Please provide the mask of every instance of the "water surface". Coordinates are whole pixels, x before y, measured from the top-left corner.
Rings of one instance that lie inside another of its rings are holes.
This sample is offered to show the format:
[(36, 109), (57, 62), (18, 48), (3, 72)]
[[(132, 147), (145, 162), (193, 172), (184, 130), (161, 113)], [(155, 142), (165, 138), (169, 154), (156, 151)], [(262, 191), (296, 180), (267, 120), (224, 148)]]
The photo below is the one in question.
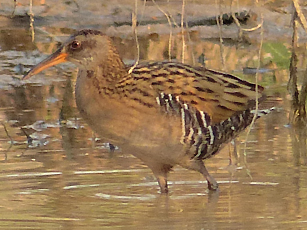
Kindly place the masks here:
[[(306, 229), (307, 219), (307, 200), (306, 133), (297, 131), (288, 125), (289, 102), (286, 91), (287, 69), (271, 55), (273, 68), (268, 68), (264, 60), (262, 67), (269, 70), (260, 75), (260, 80), (271, 97), (266, 106), (278, 106), (280, 110), (258, 120), (253, 127), (245, 145), (246, 131), (236, 139), (237, 154), (233, 154), (234, 145), (228, 145), (215, 157), (206, 161), (207, 168), (220, 184), (220, 192), (213, 193), (205, 191), (207, 186), (200, 174), (177, 167), (169, 176), (170, 194), (166, 196), (159, 194), (158, 186), (150, 170), (137, 159), (117, 148), (113, 153), (104, 141), (96, 137), (80, 117), (75, 105), (73, 91), (77, 71), (73, 65), (67, 64), (49, 69), (25, 82), (20, 81), (22, 74), (56, 48), (56, 41), (52, 41), (43, 34), (37, 34), (36, 43), (32, 44), (26, 29), (12, 29), (5, 29), (0, 36), (1, 44), (0, 117), (2, 124), (0, 131), (1, 162), (0, 167), (0, 229), (199, 229)], [(224, 48), (226, 60), (224, 69), (250, 80), (254, 80), (254, 75), (243, 75), (243, 68), (256, 66), (255, 58), (258, 53), (258, 44), (252, 44), (228, 42)], [(223, 66), (220, 61), (219, 44), (217, 40), (196, 39), (190, 42), (186, 55), (187, 61), (197, 65), (198, 57), (204, 53), (207, 67), (220, 70)], [(148, 60), (156, 60), (167, 59), (168, 35), (160, 35), (159, 39), (151, 37), (140, 37), (141, 59)], [(135, 58), (134, 41), (130, 39), (113, 38), (126, 62), (132, 62)], [(289, 45), (281, 42), (281, 50)], [(267, 52), (272, 44), (267, 42)], [(175, 52), (173, 58), (181, 56)], [(264, 57), (269, 56), (265, 49)]]

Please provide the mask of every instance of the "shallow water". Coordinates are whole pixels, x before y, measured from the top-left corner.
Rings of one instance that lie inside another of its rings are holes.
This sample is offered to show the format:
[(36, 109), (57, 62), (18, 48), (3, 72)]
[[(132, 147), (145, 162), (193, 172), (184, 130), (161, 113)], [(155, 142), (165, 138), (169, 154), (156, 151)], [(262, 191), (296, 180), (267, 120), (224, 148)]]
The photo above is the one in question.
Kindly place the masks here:
[[(306, 133), (297, 131), (288, 125), (289, 103), (286, 92), (287, 71), (282, 60), (275, 66), (260, 76), (261, 84), (266, 85), (268, 94), (272, 96), (266, 105), (270, 106), (274, 105), (282, 109), (258, 120), (252, 128), (245, 149), (246, 131), (237, 138), (237, 154), (233, 154), (233, 145), (228, 145), (215, 157), (206, 161), (207, 168), (220, 184), (219, 192), (207, 193), (206, 184), (200, 174), (177, 167), (170, 175), (170, 195), (159, 195), (157, 183), (150, 170), (137, 159), (117, 148), (112, 152), (107, 144), (96, 137), (80, 117), (75, 106), (73, 90), (76, 73), (75, 66), (68, 64), (62, 65), (45, 71), (26, 82), (20, 81), (22, 74), (46, 55), (39, 52), (50, 53), (56, 46), (56, 42), (51, 41), (44, 35), (37, 35), (36, 48), (31, 42), (25, 29), (6, 30), (1, 35), (1, 45), (0, 116), (2, 124), (0, 131), (1, 162), (0, 167), (0, 229), (250, 229), (305, 229), (307, 224), (307, 198)], [(226, 60), (225, 69), (252, 81), (254, 76), (243, 76), (243, 67), (255, 67), (255, 58), (258, 53), (257, 44), (242, 44), (228, 43), (224, 49)], [(199, 56), (205, 52), (206, 64), (209, 68), (222, 69), (218, 42), (198, 39), (191, 41), (185, 57), (196, 65)], [(159, 60), (167, 58), (168, 37), (160, 35), (158, 39), (150, 37), (140, 38), (142, 60)], [(126, 62), (132, 63), (137, 50), (130, 49), (135, 43), (130, 39), (114, 38)], [(264, 58), (273, 45), (268, 42), (265, 47)], [(281, 52), (289, 45), (281, 42)], [(172, 56), (179, 57), (179, 51)], [(11, 39), (22, 37), (26, 39)]]

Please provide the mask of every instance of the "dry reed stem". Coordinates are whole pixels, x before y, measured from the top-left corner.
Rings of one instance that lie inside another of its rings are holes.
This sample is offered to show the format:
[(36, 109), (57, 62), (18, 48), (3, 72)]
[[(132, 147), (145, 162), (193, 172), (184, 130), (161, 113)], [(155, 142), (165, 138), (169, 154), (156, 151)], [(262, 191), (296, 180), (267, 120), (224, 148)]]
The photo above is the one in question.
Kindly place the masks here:
[(33, 0), (30, 0), (29, 17), (30, 15), (30, 26), (31, 34), (32, 42), (34, 42), (35, 33), (34, 28), (34, 15), (32, 10), (33, 4)]
[(294, 10), (292, 20), (292, 26), (293, 30), (292, 39), (292, 47), (290, 63), (290, 78), (288, 82), (288, 86), (287, 87), (289, 92), (291, 96), (293, 101), (298, 101), (298, 97), (297, 80), (297, 61), (298, 63), (296, 52), (297, 45), (298, 41), (298, 37), (297, 30), (298, 30), (297, 13), (294, 8)]
[[(257, 118), (257, 112), (259, 108), (259, 104), (258, 83), (258, 79), (259, 71), (261, 63), (261, 56), (263, 44), (264, 34), (263, 21), (264, 23), (264, 16), (262, 12), (260, 14), (261, 21), (259, 25), (261, 25), (260, 28), (260, 42), (258, 55), (257, 70), (256, 68), (255, 82), (256, 88), (255, 86), (256, 96), (255, 102), (256, 100), (255, 109), (256, 111), (253, 118), (251, 123), (248, 128), (247, 131), (245, 138), (244, 146), (243, 150), (244, 158), (244, 164), (246, 168), (247, 173), (252, 180), (252, 176), (247, 164), (247, 158), (246, 160), (247, 154), (246, 155), (247, 141), (250, 134), (252, 128)], [(259, 4), (258, 0), (256, 2), (257, 7)]]
[(293, 4), (297, 13), (297, 17), (299, 18), (300, 22), (300, 23), (304, 29), (307, 34), (307, 21), (304, 15), (301, 10), (301, 8), (298, 2), (298, 0), (293, 0)]
[(184, 63), (185, 55), (185, 48), (186, 46), (184, 32), (184, 23), (185, 7), (185, 0), (182, 0), (182, 4), (181, 19), (181, 28), (182, 44), (182, 63)]
[(219, 15), (216, 15), (216, 20), (219, 31), (220, 50), (220, 54), (222, 66), (222, 70), (225, 71), (225, 58), (223, 45), (222, 30), (223, 21), (222, 16), (223, 14), (221, 6), (221, 1), (217, 2), (217, 0), (215, 0), (215, 4), (219, 9)]
[(140, 58), (140, 50), (138, 38), (137, 31), (137, 13), (138, 9), (137, 0), (135, 0), (135, 9), (133, 13), (132, 14), (132, 27), (136, 43), (137, 53), (137, 59), (133, 66), (129, 69), (128, 73), (131, 74), (136, 66), (138, 65)]
[[(159, 10), (166, 16), (170, 29), (169, 37), (168, 52), (169, 60), (171, 60), (171, 56), (172, 42), (172, 37), (173, 35), (172, 24), (171, 20), (172, 18), (174, 23), (174, 20), (172, 16), (168, 13), (163, 10), (155, 1), (156, 0), (152, 0), (152, 1)], [(176, 26), (178, 27), (177, 23)]]
[(234, 11), (233, 10), (234, 6), (233, 8), (234, 1), (231, 1), (231, 14), (233, 18), (236, 25), (238, 26), (239, 30), (239, 38), (241, 39), (243, 35), (243, 31), (240, 23), (236, 16)]
[(293, 10), (292, 25), (293, 29), (292, 42), (292, 48), (290, 64), (289, 70), (290, 72), (290, 76), (287, 87), (288, 91), (291, 96), (292, 100), (292, 110), (290, 114), (290, 123), (300, 126), (302, 125), (305, 126), (307, 122), (306, 119), (306, 110), (307, 88), (307, 69), (305, 70), (304, 77), (300, 91), (299, 92), (297, 83), (298, 79), (297, 72), (298, 60), (297, 52), (298, 46), (298, 27), (300, 23), (303, 28), (307, 33), (307, 23), (305, 18), (301, 11), (298, 1), (293, 0)]
[(14, 7), (13, 11), (11, 15), (11, 17), (12, 19), (15, 15), (15, 13), (17, 5), (17, 0), (14, 0)]
[[(302, 85), (298, 98), (298, 107), (296, 108), (298, 112), (298, 117), (300, 120), (301, 121), (306, 124), (306, 109), (307, 89), (307, 67), (305, 70), (304, 78), (302, 84)], [(296, 17), (295, 20), (300, 22), (301, 25), (307, 34), (307, 23), (306, 19), (301, 10), (301, 8), (298, 2), (298, 0), (293, 0), (293, 5), (295, 9), (296, 13)], [(293, 49), (297, 48), (297, 43), (296, 45)], [(297, 37), (296, 40), (298, 39), (298, 35), (296, 34)], [(296, 43), (298, 42), (297, 40)]]

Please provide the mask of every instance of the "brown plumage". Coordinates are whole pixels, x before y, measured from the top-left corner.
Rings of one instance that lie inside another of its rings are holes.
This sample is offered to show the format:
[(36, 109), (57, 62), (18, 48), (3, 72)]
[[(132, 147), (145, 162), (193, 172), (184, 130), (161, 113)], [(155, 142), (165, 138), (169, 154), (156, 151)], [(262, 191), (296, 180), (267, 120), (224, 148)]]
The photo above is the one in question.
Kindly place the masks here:
[(208, 182), (208, 188), (215, 191), (218, 187), (214, 178), (210, 176), (204, 165), (202, 160), (210, 157), (218, 151), (222, 145), (228, 142), (251, 123), (254, 113), (251, 109), (254, 108), (257, 88), (260, 101), (264, 99), (263, 88), (231, 75), (199, 67), (192, 67), (188, 65), (174, 62), (154, 62), (137, 65), (129, 74), (130, 67), (125, 66), (110, 38), (97, 30), (82, 30), (69, 38), (56, 52), (33, 68), (23, 79), (26, 79), (49, 67), (65, 61), (69, 61), (77, 65), (79, 69), (75, 91), (77, 106), (82, 116), (92, 129), (100, 135), (106, 141), (119, 146), (124, 152), (133, 154), (150, 167), (157, 178), (162, 193), (168, 192), (167, 183), (167, 173), (176, 165), (202, 173)]

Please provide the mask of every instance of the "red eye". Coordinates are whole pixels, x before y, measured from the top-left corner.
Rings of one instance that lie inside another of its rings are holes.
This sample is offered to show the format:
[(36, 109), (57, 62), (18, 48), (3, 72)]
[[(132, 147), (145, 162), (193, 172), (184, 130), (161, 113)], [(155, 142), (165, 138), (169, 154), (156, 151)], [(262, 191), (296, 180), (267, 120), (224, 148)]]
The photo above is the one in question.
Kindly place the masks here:
[(81, 42), (77, 41), (73, 41), (71, 44), (71, 49), (75, 50), (76, 49), (80, 48), (81, 46)]

